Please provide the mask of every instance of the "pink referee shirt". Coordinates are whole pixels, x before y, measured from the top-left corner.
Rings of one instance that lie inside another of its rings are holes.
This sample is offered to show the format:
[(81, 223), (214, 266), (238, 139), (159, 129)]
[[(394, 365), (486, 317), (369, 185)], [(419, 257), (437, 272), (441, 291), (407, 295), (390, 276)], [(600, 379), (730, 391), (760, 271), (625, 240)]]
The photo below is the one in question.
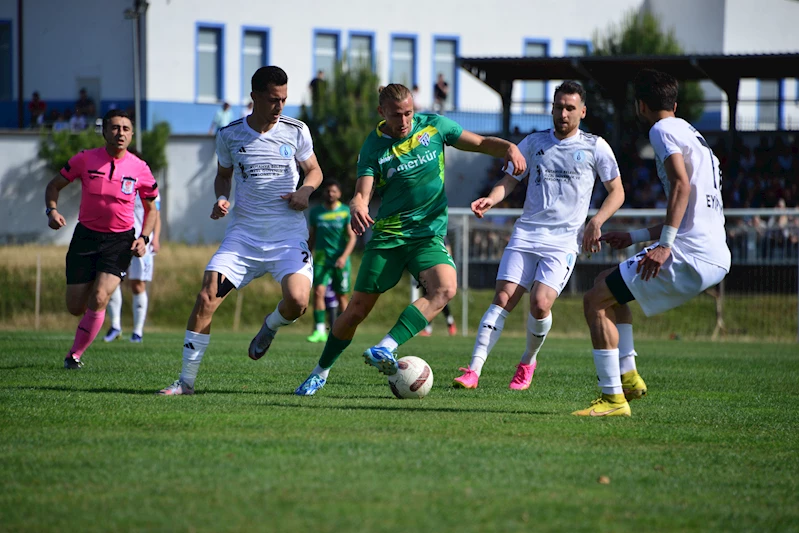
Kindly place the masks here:
[(63, 177), (71, 182), (79, 178), (82, 182), (82, 194), (79, 213), (79, 223), (94, 231), (119, 233), (127, 231), (134, 227), (134, 212), (136, 192), (144, 199), (155, 198), (157, 194), (157, 184), (147, 164), (128, 151), (121, 159), (116, 159), (109, 155), (104, 147), (83, 151), (72, 157), (60, 172)]

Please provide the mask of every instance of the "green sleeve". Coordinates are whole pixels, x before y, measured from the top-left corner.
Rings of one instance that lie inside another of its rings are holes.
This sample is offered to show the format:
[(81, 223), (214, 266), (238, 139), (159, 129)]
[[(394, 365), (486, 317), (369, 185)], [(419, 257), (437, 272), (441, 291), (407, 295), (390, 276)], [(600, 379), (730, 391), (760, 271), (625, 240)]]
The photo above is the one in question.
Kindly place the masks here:
[(317, 220), (319, 211), (318, 206), (317, 206), (310, 211), (309, 216), (309, 226), (315, 228), (316, 228), (317, 224)]
[(377, 160), (373, 155), (373, 151), (370, 144), (371, 134), (362, 147), (358, 157), (357, 166), (357, 177), (368, 176), (379, 177), (380, 171)]
[(446, 145), (452, 146), (457, 142), (463, 132), (463, 128), (456, 122), (444, 116), (437, 116), (435, 127), (439, 132)]

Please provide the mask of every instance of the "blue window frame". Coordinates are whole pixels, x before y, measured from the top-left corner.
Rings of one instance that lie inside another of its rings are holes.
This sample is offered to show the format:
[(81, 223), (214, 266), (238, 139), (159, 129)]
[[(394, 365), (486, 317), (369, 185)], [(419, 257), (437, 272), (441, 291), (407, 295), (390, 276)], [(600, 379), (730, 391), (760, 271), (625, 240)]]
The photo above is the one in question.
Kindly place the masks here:
[[(548, 81), (524, 81), (522, 88), (522, 98), (525, 103), (523, 107), (525, 113), (543, 113), (547, 112), (548, 91)], [(547, 39), (525, 39), (523, 45), (523, 57), (548, 57), (550, 49), (550, 41)]]
[[(443, 74), (445, 82), (449, 85), (447, 97), (444, 103), (443, 110), (454, 110), (458, 108), (459, 95), (458, 70), (457, 59), (459, 55), (459, 36), (435, 35), (433, 37), (432, 79), (431, 90), (434, 99), (433, 86), (436, 84), (439, 73)], [(434, 111), (440, 111), (434, 102)]]
[(365, 66), (374, 71), (376, 67), (375, 56), (375, 35), (373, 32), (359, 31), (350, 31), (348, 39), (348, 53), (347, 58), (349, 65), (354, 67)]
[(269, 28), (248, 26), (242, 27), (241, 84), (241, 98), (242, 103), (246, 103), (250, 100), (251, 84), (251, 79), (256, 70), (269, 64)]
[(400, 83), (411, 89), (417, 84), (417, 35), (413, 34), (391, 34), (389, 79), (389, 83)]
[(328, 78), (332, 78), (334, 71), (334, 67), (340, 56), (340, 48), (341, 44), (340, 31), (327, 29), (315, 29), (313, 35), (313, 41), (312, 45), (313, 53), (313, 65), (312, 78), (317, 77), (317, 72), (321, 70)]
[(585, 40), (566, 40), (565, 42), (563, 55), (566, 57), (578, 57), (591, 55), (593, 48), (591, 41)]
[(203, 103), (216, 103), (224, 100), (224, 24), (197, 22), (196, 27), (195, 58), (195, 101)]

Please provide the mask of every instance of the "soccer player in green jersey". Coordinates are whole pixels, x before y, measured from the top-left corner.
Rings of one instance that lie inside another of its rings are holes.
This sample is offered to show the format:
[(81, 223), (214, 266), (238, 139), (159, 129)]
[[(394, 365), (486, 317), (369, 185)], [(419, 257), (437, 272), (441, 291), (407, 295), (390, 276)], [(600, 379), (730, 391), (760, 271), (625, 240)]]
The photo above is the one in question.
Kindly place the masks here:
[[(413, 98), (409, 88), (399, 84), (390, 84), (380, 92), (378, 112), (384, 119), (366, 139), (358, 158), (356, 192), (350, 204), (352, 228), (360, 236), (369, 226), (373, 226), (373, 233), (365, 251), (349, 306), (334, 323), (317, 366), (294, 394), (310, 396), (325, 385), (331, 366), (351, 342), (357, 328), (374, 307), (380, 295), (396, 285), (406, 269), (423, 284), (425, 294), (405, 309), (394, 326), (380, 343), (364, 352), (365, 361), (389, 376), (397, 372), (395, 350), (422, 330), (455, 295), (457, 282), (455, 265), (444, 244), (447, 227), (447, 199), (444, 186), (444, 147), (448, 145), (461, 150), (483, 153), (500, 158), (513, 165), (511, 172), (516, 176), (526, 171), (526, 161), (514, 143), (494, 137), (483, 137), (467, 131), (450, 119), (434, 114), (414, 114)], [(369, 215), (369, 203), (373, 187), (382, 201), (375, 221)]]
[(315, 331), (306, 340), (314, 343), (325, 342), (327, 338), (325, 319), (325, 295), (327, 287), (331, 282), (339, 305), (339, 313), (347, 308), (350, 289), (350, 255), (355, 247), (356, 237), (350, 223), (350, 209), (339, 201), (341, 197), (341, 186), (336, 180), (325, 180), (323, 192), (323, 204), (312, 209), (309, 214), (309, 247), (313, 251), (314, 263), (314, 311)]

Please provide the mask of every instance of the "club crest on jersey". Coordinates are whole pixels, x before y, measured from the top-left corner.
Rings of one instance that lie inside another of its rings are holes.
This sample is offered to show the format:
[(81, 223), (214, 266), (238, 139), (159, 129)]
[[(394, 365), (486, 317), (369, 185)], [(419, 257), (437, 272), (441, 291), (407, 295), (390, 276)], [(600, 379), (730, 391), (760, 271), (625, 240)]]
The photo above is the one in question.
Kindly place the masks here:
[(290, 145), (286, 144), (284, 144), (280, 146), (279, 151), (281, 155), (285, 158), (289, 158), (293, 156), (294, 152), (294, 148)]
[(420, 135), (419, 135), (417, 139), (420, 144), (426, 147), (429, 146), (430, 142), (430, 136), (428, 132), (425, 132)]
[(123, 176), (121, 183), (121, 190), (123, 194), (129, 195), (135, 193), (135, 185), (138, 179), (131, 177)]
[(582, 163), (586, 158), (585, 152), (582, 150), (577, 150), (573, 155), (573, 159), (578, 163)]

